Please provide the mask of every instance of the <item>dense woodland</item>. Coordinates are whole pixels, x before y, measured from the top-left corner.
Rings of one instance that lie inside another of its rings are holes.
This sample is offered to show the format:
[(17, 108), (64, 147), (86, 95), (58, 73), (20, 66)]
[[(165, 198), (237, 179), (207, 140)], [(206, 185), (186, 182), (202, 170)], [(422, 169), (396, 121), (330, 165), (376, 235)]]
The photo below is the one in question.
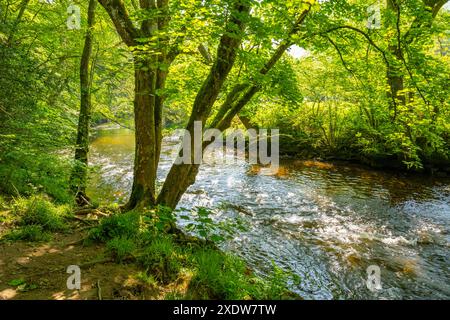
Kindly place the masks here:
[[(209, 248), (212, 242), (183, 235), (174, 223), (171, 212), (196, 179), (200, 165), (173, 164), (162, 186), (156, 183), (163, 137), (181, 127), (193, 133), (195, 121), (201, 121), (204, 128), (216, 128), (222, 131), (232, 128), (276, 128), (280, 130), (281, 154), (286, 157), (307, 159), (344, 160), (383, 169), (397, 169), (412, 174), (445, 175), (450, 173), (450, 13), (447, 0), (350, 0), (80, 0), (0, 0), (0, 210), (5, 209), (0, 221), (12, 228), (5, 237), (10, 239), (43, 240), (49, 233), (67, 228), (65, 220), (78, 210), (98, 210), (112, 214), (89, 234), (91, 240), (106, 242), (117, 259), (123, 260), (132, 250), (162, 284), (169, 281), (182, 262), (175, 259), (170, 250), (182, 255), (188, 250), (175, 240), (191, 241), (202, 248), (190, 254), (197, 265), (227, 263), (238, 274), (245, 268), (232, 258), (223, 262), (219, 253)], [(133, 168), (133, 183), (128, 201), (114, 208), (109, 204), (99, 204), (101, 209), (95, 209), (86, 190), (90, 182), (89, 145), (97, 125), (109, 123), (133, 130), (136, 144)], [(260, 284), (252, 293), (247, 279), (240, 280), (233, 290), (225, 285), (194, 292), (193, 297), (269, 298), (286, 294), (276, 273), (277, 285)], [(163, 267), (155, 267), (153, 259), (161, 259)], [(212, 280), (206, 276), (196, 280), (204, 284)], [(158, 243), (149, 239), (163, 233)], [(142, 232), (142, 215), (147, 231)], [(235, 278), (234, 272), (223, 279)]]

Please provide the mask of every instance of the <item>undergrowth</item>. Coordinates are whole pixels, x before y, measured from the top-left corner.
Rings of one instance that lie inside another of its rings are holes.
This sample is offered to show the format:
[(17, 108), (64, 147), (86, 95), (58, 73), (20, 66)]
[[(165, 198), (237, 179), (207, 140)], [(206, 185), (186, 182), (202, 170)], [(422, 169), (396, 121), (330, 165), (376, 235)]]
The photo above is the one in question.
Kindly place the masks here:
[(191, 278), (187, 289), (183, 292), (172, 292), (166, 297), (173, 299), (268, 299), (297, 298), (287, 288), (289, 282), (293, 282), (293, 277), (275, 266), (271, 275), (264, 279), (255, 275), (242, 259), (230, 254), (219, 251), (216, 246), (203, 242), (195, 241), (190, 238), (181, 238), (177, 235), (165, 232), (173, 226), (174, 218), (170, 211), (163, 208), (144, 212), (144, 213), (133, 211), (122, 214), (118, 214), (102, 219), (98, 227), (91, 229), (86, 243), (99, 242), (106, 243), (107, 251), (117, 263), (136, 262), (144, 269), (138, 276), (154, 288), (155, 284), (164, 285), (176, 282), (184, 275), (190, 274)]
[(7, 221), (12, 227), (10, 231), (3, 235), (2, 239), (7, 240), (42, 241), (50, 240), (52, 232), (63, 232), (68, 230), (68, 224), (67, 219), (70, 215), (71, 209), (69, 205), (56, 205), (43, 195), (36, 195), (29, 198), (18, 197), (14, 199), (7, 205), (5, 201), (1, 206), (3, 207), (7, 206), (8, 214), (4, 215), (2, 219)]

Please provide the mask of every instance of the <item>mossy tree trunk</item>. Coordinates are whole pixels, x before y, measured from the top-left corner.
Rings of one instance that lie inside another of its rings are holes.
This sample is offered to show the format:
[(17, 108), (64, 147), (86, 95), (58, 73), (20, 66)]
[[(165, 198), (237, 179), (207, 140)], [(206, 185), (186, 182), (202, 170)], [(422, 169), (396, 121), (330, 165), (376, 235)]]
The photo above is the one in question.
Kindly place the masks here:
[[(216, 62), (211, 69), (210, 73), (199, 92), (195, 101), (193, 111), (189, 122), (186, 129), (190, 133), (191, 139), (191, 150), (194, 150), (194, 132), (193, 128), (194, 121), (201, 121), (204, 128), (207, 118), (209, 117), (212, 105), (214, 103), (221, 88), (222, 84), (234, 63), (237, 49), (242, 38), (237, 38), (229, 32), (225, 32), (218, 49)], [(174, 209), (187, 189), (194, 183), (200, 167), (199, 164), (194, 163), (194, 151), (191, 154), (191, 164), (174, 164), (169, 172), (158, 198), (158, 204)], [(211, 122), (210, 127), (219, 130), (223, 132), (231, 126), (231, 122), (250, 101), (260, 89), (258, 84), (246, 83), (248, 84), (238, 84), (232, 89), (214, 117)], [(282, 41), (266, 64), (259, 71), (261, 75), (266, 75), (276, 64), (281, 58), (286, 51), (292, 44), (292, 36), (298, 33), (301, 25), (307, 16), (311, 8), (309, 5), (308, 9), (305, 9), (294, 24), (285, 41)], [(244, 26), (240, 20), (232, 21), (242, 29)], [(204, 142), (202, 146), (202, 152), (208, 146), (211, 142)], [(226, 38), (231, 34), (232, 41)], [(220, 65), (224, 61), (228, 62), (224, 65)], [(232, 30), (236, 30), (236, 27), (231, 26)], [(249, 10), (244, 7), (239, 10)]]
[(89, 199), (86, 194), (86, 190), (88, 167), (89, 139), (89, 133), (92, 107), (91, 103), (92, 73), (91, 61), (93, 42), (93, 27), (95, 23), (95, 11), (97, 3), (96, 0), (90, 0), (88, 10), (88, 24), (80, 66), (80, 110), (78, 124), (77, 137), (75, 153), (75, 165), (71, 177), (71, 186), (72, 190), (75, 194), (76, 200), (79, 205), (83, 205), (88, 204)]
[[(124, 43), (134, 49), (143, 38), (150, 38), (158, 33), (158, 46), (154, 46), (152, 52), (135, 54), (135, 130), (136, 144), (133, 185), (130, 199), (125, 209), (130, 210), (159, 204), (175, 208), (185, 191), (195, 180), (199, 167), (194, 160), (195, 152), (191, 153), (191, 164), (174, 164), (171, 168), (160, 192), (157, 198), (155, 188), (156, 174), (161, 150), (162, 130), (162, 110), (165, 98), (164, 90), (169, 67), (179, 52), (183, 39), (170, 39), (173, 44), (168, 46), (167, 32), (163, 32), (170, 20), (167, 0), (141, 0), (139, 4), (141, 9), (154, 10), (159, 13), (155, 17), (144, 20), (139, 28), (133, 24), (122, 0), (98, 0), (108, 13)], [(192, 112), (186, 128), (191, 135), (191, 149), (194, 150), (194, 123), (200, 121), (204, 128), (226, 80), (235, 63), (237, 52), (242, 41), (246, 23), (249, 19), (250, 3), (245, 0), (235, 0), (217, 51), (217, 55), (207, 78), (204, 82), (195, 99)], [(215, 117), (212, 127), (223, 131), (230, 127), (232, 120), (260, 89), (257, 84), (248, 83), (239, 85), (229, 94), (234, 94), (233, 100), (230, 95)], [(287, 39), (280, 45), (271, 58), (260, 71), (265, 76), (292, 44), (291, 37), (298, 32), (301, 24), (311, 9), (311, 4), (299, 17)], [(208, 145), (204, 144), (203, 149)]]

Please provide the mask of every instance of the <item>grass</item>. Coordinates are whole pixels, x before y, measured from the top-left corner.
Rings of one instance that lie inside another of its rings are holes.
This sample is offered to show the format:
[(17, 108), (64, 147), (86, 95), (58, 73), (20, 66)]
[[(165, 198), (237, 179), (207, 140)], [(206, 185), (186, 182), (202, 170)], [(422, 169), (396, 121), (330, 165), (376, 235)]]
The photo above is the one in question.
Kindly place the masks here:
[(196, 268), (196, 274), (192, 280), (190, 293), (193, 298), (206, 299), (211, 298), (215, 299), (228, 300), (251, 299), (252, 295), (249, 276), (250, 272), (247, 273), (246, 267), (242, 260), (215, 250), (209, 249), (202, 249), (194, 252), (194, 265)]
[(0, 196), (0, 210), (4, 210), (8, 208), (7, 202), (5, 198), (1, 195)]
[(136, 248), (135, 242), (131, 239), (130, 239), (123, 237), (116, 237), (106, 243), (108, 252), (113, 256), (113, 258), (118, 262), (122, 262), (126, 259), (132, 257), (134, 252)]
[(181, 241), (177, 236), (163, 232), (172, 221), (164, 210), (162, 221), (158, 217), (158, 211), (141, 213), (132, 211), (124, 214), (118, 214), (102, 219), (98, 227), (91, 229), (89, 236), (90, 241), (106, 243), (107, 251), (118, 262), (123, 262), (128, 258), (133, 258), (144, 269), (140, 274), (141, 281), (147, 279), (150, 287), (163, 286), (176, 282), (183, 278), (183, 274), (190, 274), (191, 278), (187, 289), (184, 293), (172, 291), (167, 294), (167, 299), (223, 299), (227, 300), (238, 299), (269, 299), (294, 298), (287, 289), (287, 284), (290, 280), (290, 276), (280, 269), (274, 266), (274, 273), (267, 279), (258, 278), (247, 266), (243, 260), (235, 256), (221, 252), (216, 247), (197, 242)]
[(50, 233), (44, 231), (43, 227), (38, 225), (30, 225), (28, 226), (24, 226), (13, 230), (6, 234), (5, 237), (6, 239), (15, 241), (18, 240), (33, 242), (48, 241), (51, 237)]
[(89, 236), (90, 240), (98, 242), (107, 242), (115, 238), (126, 238), (128, 239), (139, 238), (140, 229), (141, 225), (141, 217), (139, 213), (133, 211), (123, 214), (118, 214), (102, 219), (100, 224), (98, 227), (91, 229)]
[(70, 213), (70, 206), (66, 205), (56, 205), (49, 200), (44, 196), (40, 195), (36, 195), (29, 198), (20, 197), (12, 201), (8, 206), (9, 210), (7, 217), (2, 217), (2, 220), (8, 220), (6, 221), (14, 227), (2, 237), (7, 240), (42, 241), (48, 241), (51, 237), (51, 232), (58, 232), (65, 231), (69, 228), (66, 219)]
[(13, 215), (17, 217), (18, 225), (23, 226), (37, 225), (42, 227), (44, 231), (49, 231), (54, 232), (59, 231), (63, 231), (68, 227), (65, 219), (68, 215), (70, 211), (70, 207), (63, 205), (58, 206), (41, 196), (34, 196), (28, 199), (24, 198), (20, 198), (15, 201), (12, 207)]
[[(117, 263), (135, 263), (141, 267), (141, 272), (136, 276), (140, 283), (153, 290), (160, 288), (170, 288), (163, 296), (167, 299), (269, 299), (292, 298), (287, 289), (287, 285), (291, 278), (283, 271), (275, 267), (272, 275), (266, 279), (256, 276), (247, 266), (245, 262), (236, 256), (219, 251), (213, 243), (200, 241), (193, 237), (185, 237), (165, 232), (173, 226), (174, 218), (165, 210), (156, 209), (151, 211), (139, 212), (117, 213), (102, 219), (97, 227), (90, 229), (86, 243), (105, 243), (106, 251)], [(3, 238), (8, 240), (41, 241), (49, 241), (53, 232), (60, 232), (68, 229), (67, 217), (70, 213), (70, 206), (56, 205), (43, 196), (34, 196), (29, 198), (17, 198), (10, 203), (0, 202), (0, 206), (6, 207), (13, 228)]]
[(153, 240), (144, 250), (143, 254), (139, 257), (138, 261), (146, 270), (150, 274), (154, 275), (154, 277), (162, 283), (166, 284), (176, 279), (185, 262), (185, 258), (187, 251), (175, 244), (170, 236), (162, 236)]

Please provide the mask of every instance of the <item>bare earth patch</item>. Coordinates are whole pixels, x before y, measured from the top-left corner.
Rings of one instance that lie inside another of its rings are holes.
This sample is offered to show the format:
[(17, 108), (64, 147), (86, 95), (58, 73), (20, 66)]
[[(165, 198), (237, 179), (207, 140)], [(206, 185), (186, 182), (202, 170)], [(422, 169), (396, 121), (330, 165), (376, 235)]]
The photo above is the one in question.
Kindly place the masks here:
[[(149, 288), (132, 277), (141, 270), (134, 264), (118, 264), (106, 261), (103, 245), (82, 246), (82, 240), (86, 233), (82, 231), (69, 234), (56, 234), (50, 243), (35, 243), (17, 242), (0, 244), (0, 300), (9, 299), (25, 300), (72, 299), (82, 300), (113, 299), (162, 299), (167, 288)], [(67, 290), (66, 279), (71, 275), (65, 272), (70, 265), (79, 265), (81, 269), (81, 290)]]

